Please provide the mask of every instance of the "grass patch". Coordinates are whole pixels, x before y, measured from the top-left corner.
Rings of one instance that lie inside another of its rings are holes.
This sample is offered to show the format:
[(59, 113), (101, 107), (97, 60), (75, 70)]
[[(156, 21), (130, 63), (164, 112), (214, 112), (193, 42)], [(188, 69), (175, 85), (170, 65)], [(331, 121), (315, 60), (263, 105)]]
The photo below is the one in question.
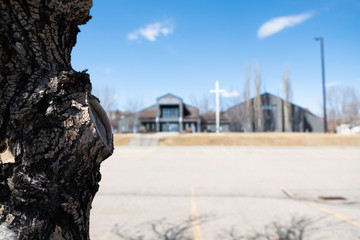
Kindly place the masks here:
[(123, 146), (128, 145), (131, 140), (133, 137), (132, 135), (128, 134), (113, 134), (113, 138), (114, 146)]
[(175, 136), (162, 137), (159, 141), (159, 146), (213, 146), (217, 145), (230, 146), (360, 146), (360, 135), (340, 135), (334, 134), (312, 133), (222, 133), (218, 134), (212, 133), (200, 133), (196, 134), (182, 134)]

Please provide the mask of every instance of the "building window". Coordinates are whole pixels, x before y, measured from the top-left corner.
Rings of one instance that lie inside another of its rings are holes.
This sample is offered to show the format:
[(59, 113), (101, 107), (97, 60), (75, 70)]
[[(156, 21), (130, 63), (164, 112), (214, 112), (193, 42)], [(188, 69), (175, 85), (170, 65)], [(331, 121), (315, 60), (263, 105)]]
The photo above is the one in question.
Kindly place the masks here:
[(145, 126), (146, 131), (149, 132), (155, 131), (155, 123), (149, 122), (143, 122), (141, 123), (144, 128)]
[(178, 132), (179, 130), (179, 123), (161, 123), (160, 128), (161, 131), (164, 132)]
[(164, 118), (179, 118), (179, 107), (177, 106), (167, 106), (165, 107), (161, 107), (161, 117)]
[(190, 130), (190, 129), (195, 131), (196, 129), (196, 123), (192, 122), (188, 123), (185, 123), (184, 126), (184, 130)]
[(261, 108), (263, 110), (276, 110), (277, 108), (277, 106), (275, 105), (262, 105)]

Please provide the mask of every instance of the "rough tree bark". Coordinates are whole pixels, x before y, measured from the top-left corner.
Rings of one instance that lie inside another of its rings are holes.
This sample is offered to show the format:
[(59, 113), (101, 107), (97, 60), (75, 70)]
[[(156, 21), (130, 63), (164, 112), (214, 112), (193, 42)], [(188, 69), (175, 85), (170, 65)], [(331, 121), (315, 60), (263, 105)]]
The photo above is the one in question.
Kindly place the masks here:
[(91, 84), (87, 72), (75, 72), (71, 67), (70, 55), (79, 31), (78, 25), (84, 24), (90, 19), (89, 12), (92, 5), (92, 0), (0, 0), (1, 13), (0, 18), (0, 175), (0, 239), (89, 239), (89, 215), (93, 198), (98, 189), (98, 183), (101, 177), (99, 170), (101, 162), (112, 154), (113, 149), (112, 138), (109, 122), (97, 99), (91, 95)]

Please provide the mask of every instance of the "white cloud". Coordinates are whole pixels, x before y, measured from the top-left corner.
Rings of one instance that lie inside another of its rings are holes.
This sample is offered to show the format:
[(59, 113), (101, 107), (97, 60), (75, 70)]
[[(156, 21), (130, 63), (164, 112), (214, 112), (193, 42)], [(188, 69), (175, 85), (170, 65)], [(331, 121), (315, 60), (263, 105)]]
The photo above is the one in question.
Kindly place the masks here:
[(327, 87), (332, 87), (337, 86), (341, 84), (340, 82), (329, 82), (324, 85)]
[(144, 38), (150, 41), (156, 41), (160, 34), (166, 36), (172, 33), (173, 33), (174, 28), (172, 24), (167, 21), (164, 22), (159, 22), (148, 24), (144, 27), (142, 27), (128, 34), (127, 37), (130, 40), (139, 40), (140, 38)]
[(291, 27), (292, 27), (305, 21), (310, 18), (315, 14), (312, 13), (301, 13), (303, 14), (289, 16), (285, 16), (273, 18), (261, 25), (257, 32), (258, 38), (264, 38), (270, 36), (279, 32), (286, 28)]
[(139, 38), (138, 34), (133, 33), (129, 33), (127, 36), (128, 39), (131, 40), (137, 40)]
[(226, 91), (222, 93), (222, 96), (226, 98), (233, 98), (241, 96), (239, 95), (241, 94), (237, 91), (236, 90), (232, 91), (228, 91), (224, 90)]

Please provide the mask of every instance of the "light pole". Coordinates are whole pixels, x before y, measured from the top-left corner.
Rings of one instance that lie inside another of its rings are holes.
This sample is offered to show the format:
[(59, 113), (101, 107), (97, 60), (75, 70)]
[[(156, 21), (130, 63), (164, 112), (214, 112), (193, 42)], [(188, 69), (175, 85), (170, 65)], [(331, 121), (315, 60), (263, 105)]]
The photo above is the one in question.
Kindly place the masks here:
[(322, 79), (323, 97), (323, 102), (324, 120), (324, 133), (328, 132), (327, 131), (327, 121), (326, 104), (326, 96), (325, 79), (325, 73), (324, 58), (323, 41), (323, 37), (316, 37), (315, 39), (316, 41), (320, 40), (321, 48), (321, 55), (322, 73)]

